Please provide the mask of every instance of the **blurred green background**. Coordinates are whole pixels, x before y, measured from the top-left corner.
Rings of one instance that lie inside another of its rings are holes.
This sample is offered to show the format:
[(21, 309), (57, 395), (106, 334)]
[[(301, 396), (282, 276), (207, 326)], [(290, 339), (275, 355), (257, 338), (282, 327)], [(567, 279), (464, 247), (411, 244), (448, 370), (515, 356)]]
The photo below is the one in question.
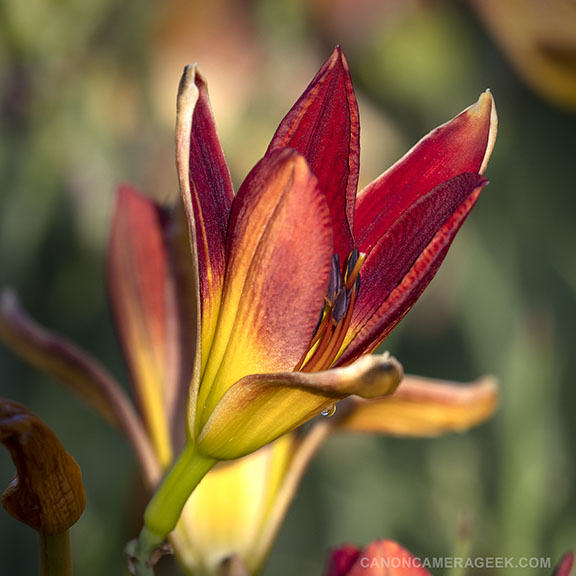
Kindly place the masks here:
[[(208, 79), (215, 116), (236, 185), (263, 153), (276, 125), (335, 46), (340, 43), (350, 64), (359, 100), (362, 130), (361, 186), (377, 176), (428, 131), (460, 112), (489, 87), (495, 96), (500, 122), (497, 144), (487, 175), (491, 181), (431, 287), (386, 344), (410, 373), (466, 381), (485, 373), (497, 374), (501, 384), (501, 407), (493, 421), (469, 433), (426, 441), (355, 436), (332, 438), (311, 465), (274, 548), (266, 575), (321, 574), (327, 548), (348, 542), (362, 544), (378, 538), (395, 538), (419, 556), (451, 556), (464, 530), (469, 534), (472, 555), (558, 558), (567, 549), (576, 547), (575, 450), (575, 403), (576, 191), (573, 173), (576, 157), (575, 99), (550, 98), (546, 86), (527, 85), (514, 62), (530, 66), (530, 54), (505, 47), (469, 3), (366, 0), (216, 0), (212, 1), (4, 0), (0, 3), (0, 287), (13, 286), (36, 319), (83, 346), (126, 382), (106, 302), (104, 260), (112, 201), (117, 184), (125, 180), (162, 199), (176, 193), (172, 132), (176, 89), (183, 65), (197, 60)], [(125, 574), (122, 547), (138, 531), (139, 482), (132, 456), (122, 437), (76, 399), (0, 346), (0, 395), (24, 403), (47, 422), (82, 466), (88, 498), (87, 511), (72, 532), (77, 575)], [(35, 534), (0, 510), (0, 574), (32, 574), (36, 568)], [(0, 451), (0, 486), (6, 486), (14, 473), (7, 451)], [(559, 58), (568, 76), (576, 67), (576, 45)]]

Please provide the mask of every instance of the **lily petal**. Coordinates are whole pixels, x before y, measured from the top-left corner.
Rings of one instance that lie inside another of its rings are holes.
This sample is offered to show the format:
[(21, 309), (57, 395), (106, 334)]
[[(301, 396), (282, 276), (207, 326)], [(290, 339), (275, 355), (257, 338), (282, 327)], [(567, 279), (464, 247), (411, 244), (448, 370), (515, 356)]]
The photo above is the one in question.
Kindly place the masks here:
[(335, 419), (338, 429), (345, 431), (386, 434), (386, 435), (420, 437), (433, 436), (447, 433), (464, 431), (485, 421), (493, 415), (497, 407), (498, 397), (497, 382), (490, 376), (465, 385), (407, 375), (404, 379), (395, 394), (386, 398), (368, 401), (353, 397), (347, 401), (347, 409), (342, 411), (342, 417)]
[(126, 185), (119, 189), (110, 240), (108, 256), (108, 287), (112, 306), (121, 343), (132, 377), (135, 394), (155, 448), (162, 463), (167, 464), (171, 458), (169, 421), (167, 414), (172, 394), (175, 390), (177, 352), (176, 327), (170, 322), (177, 316), (173, 288), (169, 281), (167, 255), (164, 242), (160, 209), (154, 202)]
[(363, 357), (350, 366), (313, 373), (293, 372), (249, 375), (228, 389), (209, 417), (198, 438), (198, 449), (210, 457), (224, 460), (236, 458), (254, 451), (304, 423), (324, 410), (330, 408), (338, 401), (353, 394), (368, 398), (373, 398), (391, 394), (395, 391), (402, 378), (402, 368), (395, 359), (387, 355), (380, 356), (375, 355)]
[(355, 200), (359, 173), (359, 113), (348, 66), (341, 49), (337, 47), (306, 89), (300, 98), (281, 123), (268, 148), (267, 155), (286, 147), (294, 148), (305, 157), (312, 171), (318, 179), (329, 205), (334, 233), (334, 249), (343, 263), (353, 247), (352, 235)]
[(86, 499), (80, 468), (75, 460), (64, 448), (52, 430), (37, 417), (20, 404), (0, 398), (0, 442), (4, 443), (10, 453), (16, 467), (16, 476), (2, 496), (3, 507), (14, 517), (42, 534), (49, 535), (64, 533), (79, 519), (85, 508)]
[(153, 485), (157, 480), (160, 472), (157, 460), (141, 420), (129, 399), (114, 378), (97, 362), (60, 336), (50, 333), (33, 322), (22, 309), (15, 294), (5, 291), (0, 297), (0, 338), (18, 355), (40, 370), (50, 375), (67, 386), (124, 433), (132, 446), (148, 484)]
[(349, 571), (330, 570), (331, 565), (325, 576), (431, 576), (430, 572), (423, 568), (419, 559), (413, 556), (410, 552), (394, 541), (388, 540), (382, 540), (373, 542), (359, 554), (358, 558)]
[(190, 568), (194, 573), (202, 567), (206, 572), (215, 573), (222, 562), (236, 553), (254, 574), (262, 559), (254, 556), (254, 549), (259, 545), (270, 511), (276, 500), (295, 449), (295, 437), (287, 435), (256, 452), (238, 460), (220, 463), (209, 472), (188, 500), (180, 520), (186, 534), (191, 560)]
[(195, 238), (198, 258), (198, 273), (202, 306), (202, 319), (203, 367), (215, 331), (224, 279), (227, 226), (234, 195), (233, 186), (217, 132), (211, 109), (206, 80), (195, 65), (186, 68), (180, 84), (179, 101), (190, 100), (189, 111), (193, 118), (180, 118), (189, 130), (189, 134), (179, 134), (180, 125), (177, 130), (177, 138), (189, 138), (188, 162), (178, 169), (188, 169), (188, 174), (181, 176), (189, 180), (189, 189), (182, 191), (190, 225), (190, 234)]
[(421, 197), (444, 182), (464, 172), (484, 173), (494, 146), (497, 129), (497, 116), (492, 94), (488, 91), (481, 95), (477, 103), (467, 109), (447, 123), (435, 129), (417, 144), (399, 161), (377, 179), (360, 192), (357, 199), (354, 226), (356, 246), (361, 252), (369, 252), (381, 237), (400, 216), (406, 210)]
[(246, 179), (235, 201), (230, 221), (226, 278), (217, 331), (200, 388), (198, 404), (208, 416), (228, 387), (249, 374), (292, 370), (308, 347), (322, 307), (329, 277), (332, 242), (328, 209), (316, 179), (301, 156), (290, 148), (264, 158)]
[(374, 350), (411, 308), (436, 273), (461, 225), (474, 205), (482, 189), (489, 182), (478, 174), (464, 173), (440, 185), (415, 203), (393, 224), (368, 255), (361, 271), (361, 285), (345, 345), (350, 344), (339, 360), (339, 364), (348, 363), (363, 354)]

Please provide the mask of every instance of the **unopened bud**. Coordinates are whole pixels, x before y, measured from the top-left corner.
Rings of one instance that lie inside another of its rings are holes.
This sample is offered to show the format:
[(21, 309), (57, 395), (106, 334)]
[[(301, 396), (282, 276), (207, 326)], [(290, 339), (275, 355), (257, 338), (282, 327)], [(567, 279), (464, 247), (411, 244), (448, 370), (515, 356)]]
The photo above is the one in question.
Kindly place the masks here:
[(6, 511), (18, 520), (44, 534), (56, 534), (64, 532), (78, 520), (84, 510), (86, 499), (79, 466), (72, 456), (66, 451), (52, 430), (37, 417), (20, 404), (0, 398), (0, 440), (9, 451), (16, 468), (16, 475), (2, 496), (2, 504)]

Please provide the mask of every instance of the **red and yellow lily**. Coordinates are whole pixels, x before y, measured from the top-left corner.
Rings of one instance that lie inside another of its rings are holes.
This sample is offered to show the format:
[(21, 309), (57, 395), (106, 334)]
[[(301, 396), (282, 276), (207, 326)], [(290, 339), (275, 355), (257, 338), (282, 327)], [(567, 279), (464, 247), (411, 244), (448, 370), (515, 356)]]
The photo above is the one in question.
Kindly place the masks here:
[(359, 116), (348, 68), (340, 49), (336, 49), (279, 127), (266, 152), (235, 195), (211, 117), (205, 81), (195, 68), (187, 69), (181, 83), (178, 140), (180, 180), (193, 250), (197, 257), (201, 337), (195, 375), (189, 402), (189, 434), (201, 452), (221, 460), (249, 453), (310, 419), (349, 394), (371, 397), (392, 393), (400, 381), (400, 367), (390, 358), (366, 356), (375, 350), (412, 306), (436, 272), (454, 236), (488, 181), (482, 176), (495, 141), (496, 117), (491, 94), (485, 93), (475, 105), (425, 138), (402, 160), (357, 194), (359, 162)]
[[(132, 376), (138, 411), (103, 367), (64, 340), (39, 328), (23, 314), (12, 294), (5, 294), (0, 311), (0, 335), (27, 359), (71, 385), (125, 431), (133, 446), (149, 486), (154, 486), (169, 467), (170, 471), (146, 512), (146, 526), (156, 542), (172, 530), (191, 491), (216, 462), (242, 457), (280, 438), (266, 451), (281, 450), (283, 465), (273, 469), (278, 486), (289, 476), (293, 492), (296, 482), (288, 472), (297, 458), (285, 446), (297, 441), (292, 430), (351, 395), (355, 398), (327, 428), (425, 435), (470, 427), (491, 415), (495, 405), (495, 386), (483, 383), (469, 389), (407, 379), (392, 397), (403, 376), (399, 363), (388, 355), (371, 355), (412, 306), (437, 271), (455, 235), (487, 182), (483, 175), (494, 144), (497, 120), (493, 100), (488, 91), (471, 107), (421, 140), (406, 156), (358, 194), (359, 114), (348, 67), (340, 49), (335, 50), (278, 128), (265, 155), (234, 194), (209, 103), (206, 81), (194, 66), (186, 69), (179, 89), (176, 144), (178, 173), (184, 208), (165, 209), (126, 185), (119, 190), (109, 250), (109, 289), (118, 332)], [(185, 512), (173, 537), (182, 558), (194, 532)], [(269, 516), (280, 491), (273, 490), (254, 534), (275, 533)], [(231, 482), (238, 481), (245, 459), (227, 465)], [(254, 571), (261, 565), (263, 551), (252, 554)], [(197, 556), (191, 553), (187, 566), (198, 567)], [(235, 545), (232, 537), (223, 549), (228, 555)], [(207, 475), (202, 487), (222, 472)]]
[(197, 289), (198, 333), (194, 371), (188, 403), (188, 444), (147, 509), (145, 525), (153, 540), (170, 533), (189, 494), (214, 463), (248, 454), (297, 427), (351, 394), (372, 398), (394, 393), (403, 375), (398, 363), (387, 356), (370, 356), (412, 306), (437, 271), (455, 235), (488, 181), (482, 176), (495, 141), (496, 115), (491, 94), (484, 93), (477, 104), (427, 137), (401, 161), (357, 195), (359, 160), (359, 116), (348, 67), (338, 47), (281, 123), (265, 155), (246, 178), (236, 196), (214, 126), (205, 81), (194, 66), (186, 69), (179, 90), (176, 146), (179, 181), (188, 222)]

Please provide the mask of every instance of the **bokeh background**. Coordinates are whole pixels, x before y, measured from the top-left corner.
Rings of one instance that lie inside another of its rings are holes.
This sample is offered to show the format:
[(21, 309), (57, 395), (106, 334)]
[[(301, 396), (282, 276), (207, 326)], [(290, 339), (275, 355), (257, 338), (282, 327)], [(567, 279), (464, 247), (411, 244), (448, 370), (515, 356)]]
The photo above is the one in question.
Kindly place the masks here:
[[(473, 556), (551, 557), (553, 563), (565, 550), (576, 547), (575, 447), (576, 205), (576, 9), (572, 0), (486, 2), (362, 0), (127, 0), (1, 0), (0, 5), (0, 287), (13, 286), (36, 319), (82, 345), (125, 382), (125, 373), (111, 324), (105, 295), (104, 260), (114, 190), (120, 181), (128, 181), (162, 200), (176, 194), (172, 133), (178, 80), (184, 64), (197, 61), (208, 78), (215, 116), (236, 185), (262, 155), (277, 124), (337, 43), (348, 57), (359, 100), (362, 129), (361, 185), (371, 181), (427, 132), (475, 101), (484, 89), (492, 88), (500, 118), (498, 142), (487, 173), (491, 183), (464, 227), (442, 269), (425, 295), (386, 344), (411, 373), (465, 381), (490, 372), (501, 381), (501, 407), (494, 420), (470, 433), (425, 441), (357, 436), (332, 438), (313, 462), (284, 525), (267, 567), (268, 576), (320, 575), (327, 548), (344, 543), (366, 544), (377, 538), (395, 538), (420, 556), (450, 556), (466, 539)], [(0, 395), (25, 403), (53, 428), (82, 467), (88, 498), (87, 511), (73, 530), (73, 552), (78, 575), (125, 574), (122, 547), (138, 531), (139, 481), (130, 451), (120, 434), (48, 378), (31, 369), (0, 345)], [(0, 574), (33, 574), (37, 564), (35, 534), (0, 510)], [(14, 471), (6, 451), (0, 451), (0, 486), (8, 485)]]

